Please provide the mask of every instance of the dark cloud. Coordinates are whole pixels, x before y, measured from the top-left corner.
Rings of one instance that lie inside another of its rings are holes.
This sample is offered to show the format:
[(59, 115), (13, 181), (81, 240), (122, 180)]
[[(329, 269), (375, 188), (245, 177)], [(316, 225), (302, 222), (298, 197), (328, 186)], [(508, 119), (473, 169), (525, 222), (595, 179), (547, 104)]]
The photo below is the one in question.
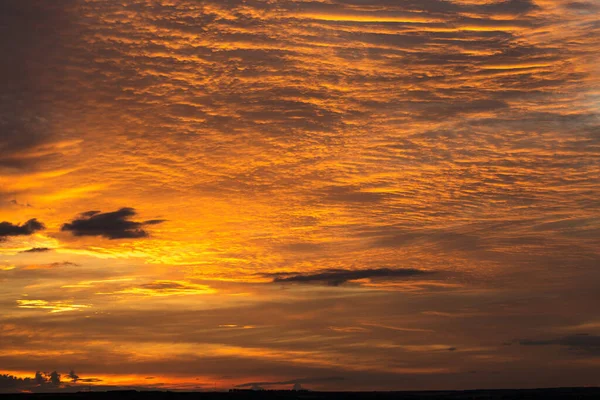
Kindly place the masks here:
[(34, 378), (21, 378), (6, 374), (0, 375), (0, 393), (12, 393), (26, 391), (53, 391), (61, 387), (61, 374), (56, 371), (52, 371), (51, 373), (43, 373), (38, 370), (35, 374)]
[(267, 381), (263, 382), (250, 382), (236, 385), (237, 388), (252, 387), (262, 386), (281, 385), (286, 385), (307, 384), (316, 383), (337, 382), (346, 380), (342, 377), (324, 377), (322, 378), (305, 378), (283, 381), (275, 381), (271, 382)]
[(21, 225), (16, 225), (9, 222), (0, 222), (0, 240), (6, 237), (11, 236), (26, 236), (31, 235), (41, 230), (45, 229), (44, 224), (40, 222), (36, 219), (32, 219)]
[(523, 340), (519, 342), (521, 345), (528, 346), (546, 346), (555, 345), (567, 347), (572, 350), (582, 353), (600, 355), (600, 336), (585, 334), (579, 334), (575, 335), (572, 335), (555, 339), (543, 340)]
[(80, 378), (75, 372), (74, 370), (71, 370), (67, 376), (70, 378), (73, 383), (76, 383)]
[(429, 14), (445, 14), (449, 16), (453, 16), (462, 13), (475, 13), (517, 15), (527, 13), (540, 8), (531, 0), (503, 0), (479, 4), (474, 3), (470, 4), (461, 4), (457, 2), (442, 0), (406, 0), (399, 2), (396, 0), (379, 0), (375, 1), (367, 0), (341, 0), (325, 3), (309, 2), (311, 10), (338, 10), (340, 5), (347, 6), (363, 6), (367, 4), (374, 7), (387, 7), (400, 12), (407, 12), (411, 11)]
[(49, 252), (53, 250), (50, 248), (40, 247), (36, 247), (26, 250), (20, 252), (23, 253), (40, 253)]
[(67, 261), (63, 261), (65, 262), (56, 262), (49, 264), (50, 266), (55, 267), (75, 267), (80, 266), (79, 264)]
[(110, 239), (143, 238), (148, 236), (148, 232), (143, 229), (144, 226), (158, 224), (164, 222), (163, 220), (151, 220), (142, 222), (132, 221), (129, 219), (137, 214), (134, 208), (123, 208), (114, 212), (102, 213), (99, 211), (90, 211), (83, 213), (77, 218), (71, 222), (63, 225), (61, 230), (70, 232), (76, 236), (101, 236)]
[(155, 225), (160, 224), (166, 221), (167, 220), (156, 219), (154, 220), (149, 220), (144, 222), (145, 225)]
[(273, 282), (278, 283), (301, 283), (306, 284), (317, 283), (326, 284), (330, 286), (338, 286), (350, 281), (371, 278), (405, 278), (427, 274), (431, 272), (421, 270), (406, 268), (408, 269), (399, 269), (382, 268), (378, 269), (352, 270), (333, 269), (311, 274), (287, 273), (279, 274), (275, 274)]
[[(7, 374), (0, 374), (0, 393), (4, 394), (11, 393), (20, 393), (24, 391), (38, 393), (58, 392), (63, 393), (76, 392), (82, 389), (76, 383), (98, 383), (104, 380), (96, 378), (80, 378), (73, 369), (64, 376), (70, 380), (69, 384), (65, 384), (61, 379), (62, 375), (58, 371), (46, 372), (37, 371), (33, 377), (28, 377), (22, 378)], [(107, 386), (100, 389), (121, 389), (117, 386)]]
[(162, 281), (164, 282), (154, 282), (146, 284), (141, 285), (142, 288), (155, 290), (159, 291), (162, 290), (185, 289), (189, 286), (176, 282), (166, 281)]
[(35, 381), (29, 378), (24, 379), (9, 375), (3, 374), (0, 377), (0, 393), (13, 392), (17, 392), (23, 390), (28, 389), (35, 385)]
[(82, 378), (78, 379), (78, 382), (87, 383), (96, 383), (103, 382), (103, 380), (99, 378), (87, 378), (81, 379)]

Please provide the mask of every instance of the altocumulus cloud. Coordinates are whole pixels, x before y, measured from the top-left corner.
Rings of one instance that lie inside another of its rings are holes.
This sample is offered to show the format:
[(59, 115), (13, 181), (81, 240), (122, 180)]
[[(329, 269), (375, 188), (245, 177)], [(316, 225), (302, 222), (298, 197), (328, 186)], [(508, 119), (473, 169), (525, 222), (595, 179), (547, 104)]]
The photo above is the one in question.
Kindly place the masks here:
[(278, 283), (326, 284), (330, 286), (339, 286), (350, 281), (371, 278), (405, 278), (428, 274), (432, 272), (415, 269), (406, 268), (402, 269), (378, 268), (380, 269), (349, 270), (339, 269), (330, 269), (310, 274), (288, 273), (275, 274), (273, 282)]
[(15, 224), (8, 222), (0, 222), (0, 241), (9, 236), (26, 236), (31, 235), (41, 230), (45, 229), (44, 224), (40, 222), (36, 219), (32, 219), (21, 225)]
[(110, 239), (117, 239), (140, 238), (148, 237), (148, 232), (142, 228), (146, 226), (160, 224), (165, 220), (150, 220), (141, 222), (129, 220), (137, 214), (135, 209), (126, 207), (113, 212), (103, 213), (100, 211), (89, 211), (82, 214), (71, 222), (63, 225), (61, 230), (70, 232), (76, 236), (101, 236)]

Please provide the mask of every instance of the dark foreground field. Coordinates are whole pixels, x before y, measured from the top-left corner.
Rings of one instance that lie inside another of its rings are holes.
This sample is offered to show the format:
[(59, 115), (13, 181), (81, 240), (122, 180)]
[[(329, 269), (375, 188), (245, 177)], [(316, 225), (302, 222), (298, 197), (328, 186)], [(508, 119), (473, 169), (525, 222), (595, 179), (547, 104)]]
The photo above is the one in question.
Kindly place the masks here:
[(156, 392), (120, 391), (98, 392), (85, 392), (65, 394), (0, 394), (0, 399), (5, 400), (11, 399), (18, 400), (51, 400), (55, 399), (76, 400), (130, 400), (271, 400), (336, 400), (340, 399), (357, 400), (381, 400), (404, 399), (408, 400), (425, 399), (446, 399), (450, 400), (485, 399), (600, 399), (600, 388), (560, 388), (556, 389), (498, 390), (448, 391), (414, 392), (320, 392), (268, 391), (254, 392), (250, 391), (224, 392)]

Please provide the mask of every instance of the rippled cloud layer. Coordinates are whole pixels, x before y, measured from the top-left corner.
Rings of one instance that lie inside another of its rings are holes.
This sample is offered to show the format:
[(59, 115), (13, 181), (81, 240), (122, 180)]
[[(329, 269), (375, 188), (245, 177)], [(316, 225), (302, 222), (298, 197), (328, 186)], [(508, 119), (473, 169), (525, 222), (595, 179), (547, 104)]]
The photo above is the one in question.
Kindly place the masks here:
[(0, 99), (0, 373), (32, 378), (35, 371), (77, 372), (105, 385), (145, 387), (224, 388), (255, 382), (278, 386), (304, 382), (321, 389), (420, 389), (597, 385), (599, 320), (597, 315), (600, 254), (600, 8), (595, 1), (541, 0), (217, 0), (69, 0), (58, 2), (7, 0), (0, 5), (2, 73), (5, 83)]

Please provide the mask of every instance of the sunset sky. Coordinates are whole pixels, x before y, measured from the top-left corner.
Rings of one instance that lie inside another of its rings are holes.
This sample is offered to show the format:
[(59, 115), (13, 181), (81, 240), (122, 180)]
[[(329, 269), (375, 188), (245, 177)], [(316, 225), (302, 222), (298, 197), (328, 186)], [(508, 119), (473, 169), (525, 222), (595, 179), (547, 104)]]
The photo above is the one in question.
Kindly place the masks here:
[[(600, 385), (600, 0), (1, 0), (0, 17), (0, 373), (33, 378), (36, 371), (62, 373), (64, 383), (49, 390), (69, 390), (86, 386), (208, 390), (247, 387), (289, 388), (297, 382), (310, 389), (379, 390), (503, 388)], [(68, 371), (74, 370), (82, 381), (68, 384)], [(35, 385), (18, 383), (18, 390), (43, 390)]]

